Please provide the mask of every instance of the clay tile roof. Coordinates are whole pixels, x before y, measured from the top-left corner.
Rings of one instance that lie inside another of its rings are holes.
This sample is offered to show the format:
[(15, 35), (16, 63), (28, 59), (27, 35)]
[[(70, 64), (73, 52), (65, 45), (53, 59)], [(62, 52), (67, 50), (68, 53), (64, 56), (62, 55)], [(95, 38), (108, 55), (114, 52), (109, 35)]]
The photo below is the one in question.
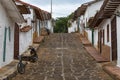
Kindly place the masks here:
[(21, 32), (27, 32), (32, 29), (32, 27), (28, 25), (29, 26), (25, 26), (20, 29)]
[(91, 1), (83, 4), (74, 12), (74, 19), (75, 19), (80, 16), (83, 15), (84, 15), (85, 12), (88, 6), (95, 3), (99, 1), (102, 1), (100, 0), (93, 0), (95, 1)]
[(20, 0), (15, 0), (15, 1), (27, 6), (29, 6), (33, 8), (38, 19), (43, 20), (47, 20), (49, 18), (46, 18), (50, 16), (45, 16), (47, 12), (49, 15), (50, 13), (39, 8), (35, 6), (28, 3), (24, 2)]
[(21, 14), (30, 14), (30, 10), (24, 5), (17, 5), (18, 8)]
[(100, 10), (95, 16), (93, 20), (90, 25), (90, 27), (95, 28), (93, 27), (98, 27), (99, 24), (105, 19), (109, 18), (113, 15), (114, 15), (115, 12), (118, 6), (120, 6), (120, 0), (105, 0)]

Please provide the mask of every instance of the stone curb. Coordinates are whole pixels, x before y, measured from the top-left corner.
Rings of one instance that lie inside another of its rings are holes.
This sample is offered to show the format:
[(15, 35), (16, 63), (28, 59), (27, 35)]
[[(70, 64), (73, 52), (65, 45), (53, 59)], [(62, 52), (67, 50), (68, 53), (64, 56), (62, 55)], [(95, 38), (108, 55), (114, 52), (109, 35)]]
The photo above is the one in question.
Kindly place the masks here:
[[(17, 64), (16, 60), (14, 61), (12, 61), (14, 62), (7, 65), (8, 66), (2, 67), (5, 69), (1, 72), (0, 76), (0, 80), (12, 80), (12, 78), (16, 76), (18, 74), (16, 66), (17, 66)], [(37, 50), (39, 46), (40, 45), (36, 44), (31, 45), (35, 48), (37, 49), (35, 50)], [(5, 71), (4, 72), (4, 70), (5, 70)]]
[(103, 70), (108, 74), (115, 80), (120, 80), (120, 68), (116, 66), (107, 65), (103, 65), (105, 66), (102, 66)]
[[(16, 66), (17, 62), (12, 62), (14, 63), (11, 63), (3, 68), (3, 69), (0, 75), (0, 80), (10, 80), (17, 75), (18, 72), (17, 71)], [(11, 64), (12, 64), (12, 65), (11, 66)]]

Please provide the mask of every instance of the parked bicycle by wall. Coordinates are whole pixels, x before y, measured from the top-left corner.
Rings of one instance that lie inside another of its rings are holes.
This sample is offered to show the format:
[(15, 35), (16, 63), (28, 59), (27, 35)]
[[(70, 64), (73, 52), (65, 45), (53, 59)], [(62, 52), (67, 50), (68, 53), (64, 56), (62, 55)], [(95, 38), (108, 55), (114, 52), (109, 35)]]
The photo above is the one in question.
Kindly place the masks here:
[(27, 62), (25, 63), (23, 63), (22, 57), (24, 56), (21, 55), (19, 56), (18, 57), (19, 61), (17, 65), (17, 69), (18, 73), (23, 74), (25, 73), (25, 69)]
[(17, 69), (18, 73), (23, 74), (25, 73), (25, 69), (27, 62), (25, 63), (22, 62), (25, 61), (36, 62), (38, 60), (38, 56), (36, 50), (31, 46), (29, 46), (28, 50), (30, 50), (30, 56), (24, 56), (22, 55), (18, 56), (19, 61), (17, 65)]

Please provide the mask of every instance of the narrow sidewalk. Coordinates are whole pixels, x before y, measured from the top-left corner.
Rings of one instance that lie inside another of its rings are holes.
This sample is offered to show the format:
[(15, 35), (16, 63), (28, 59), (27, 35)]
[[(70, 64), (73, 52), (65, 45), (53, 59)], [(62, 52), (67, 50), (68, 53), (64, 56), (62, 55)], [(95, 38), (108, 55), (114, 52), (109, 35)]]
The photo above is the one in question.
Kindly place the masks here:
[(120, 80), (120, 67), (116, 67), (118, 66), (112, 64), (112, 63), (108, 64), (102, 66), (104, 67), (102, 67), (105, 72), (109, 74), (112, 78), (116, 80)]
[[(18, 60), (13, 60), (11, 63), (1, 68), (0, 69), (0, 80), (10, 80), (18, 74), (17, 70), (17, 66)], [(32, 46), (37, 50), (40, 44), (33, 44)], [(26, 52), (22, 54), (26, 55), (29, 54), (28, 51), (25, 51)]]
[[(117, 67), (116, 65), (111, 62), (109, 62), (110, 61), (104, 58), (100, 55), (100, 53), (92, 46), (92, 44), (85, 38), (82, 35), (79, 34), (76, 34), (80, 36), (80, 39), (83, 44), (85, 48), (91, 56), (98, 62), (106, 62), (105, 64), (104, 63), (102, 64), (102, 68), (106, 73), (109, 74), (114, 80), (120, 80), (120, 67)], [(108, 62), (108, 63), (107, 63)]]
[(110, 60), (108, 60), (100, 55), (100, 54), (92, 45), (89, 41), (89, 40), (82, 36), (83, 35), (78, 34), (76, 34), (80, 36), (80, 39), (88, 53), (98, 62), (108, 62)]
[(11, 63), (0, 69), (0, 80), (9, 80), (15, 76), (17, 75), (17, 68), (16, 68), (18, 61), (16, 60), (12, 61)]

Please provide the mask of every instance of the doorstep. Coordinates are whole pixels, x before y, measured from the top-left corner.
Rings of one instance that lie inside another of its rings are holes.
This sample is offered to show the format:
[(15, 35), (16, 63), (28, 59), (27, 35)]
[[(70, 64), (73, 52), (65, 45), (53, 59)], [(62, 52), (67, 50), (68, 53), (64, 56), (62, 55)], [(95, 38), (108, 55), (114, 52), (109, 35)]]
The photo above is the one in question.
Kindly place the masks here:
[(109, 62), (109, 60), (101, 56), (99, 52), (92, 46), (86, 46), (85, 48), (90, 55), (98, 62)]
[(40, 44), (42, 42), (44, 42), (44, 36), (39, 36), (39, 37), (34, 39), (33, 42), (33, 43)]
[(85, 48), (90, 55), (98, 62), (109, 62), (109, 60), (101, 56), (99, 52), (95, 49), (89, 41), (88, 39), (84, 38), (80, 38)]
[(17, 75), (17, 68), (16, 67), (18, 62), (19, 61), (15, 60), (13, 61), (9, 64), (5, 66), (0, 69), (0, 80), (9, 80), (13, 78), (13, 77)]
[(90, 46), (92, 44), (85, 38), (80, 38), (84, 46)]
[(109, 65), (103, 65), (103, 70), (110, 75), (113, 79), (118, 80), (120, 80), (120, 67), (116, 67), (118, 66), (107, 64)]

